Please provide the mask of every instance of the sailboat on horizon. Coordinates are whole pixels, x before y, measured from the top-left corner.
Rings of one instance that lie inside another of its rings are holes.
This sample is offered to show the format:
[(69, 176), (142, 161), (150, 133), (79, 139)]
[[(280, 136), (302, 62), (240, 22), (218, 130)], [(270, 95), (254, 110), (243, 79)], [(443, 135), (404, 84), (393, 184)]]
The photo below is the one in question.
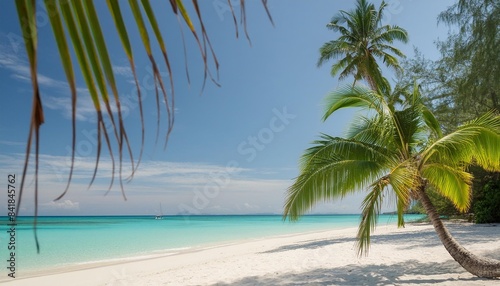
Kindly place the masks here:
[(163, 214), (161, 202), (160, 203), (160, 214), (155, 216), (155, 220), (162, 220), (163, 218)]

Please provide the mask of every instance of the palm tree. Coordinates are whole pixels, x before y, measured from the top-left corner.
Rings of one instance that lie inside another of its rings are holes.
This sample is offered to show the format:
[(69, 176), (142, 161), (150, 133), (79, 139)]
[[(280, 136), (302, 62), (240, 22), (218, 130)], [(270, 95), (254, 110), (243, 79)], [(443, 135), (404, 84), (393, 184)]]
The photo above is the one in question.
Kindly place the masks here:
[(321, 139), (314, 142), (314, 146), (306, 150), (300, 161), (300, 174), (288, 190), (284, 210), (284, 219), (296, 220), (313, 206), (316, 202), (340, 198), (360, 190), (366, 190), (367, 194), (362, 204), (361, 220), (357, 236), (358, 240), (358, 254), (367, 254), (370, 241), (383, 200), (388, 196), (393, 197), (397, 208), (398, 226), (404, 226), (403, 215), (412, 200), (419, 200), (423, 205), (441, 241), (452, 257), (470, 273), (483, 277), (500, 277), (500, 261), (477, 257), (458, 244), (445, 227), (427, 195), (427, 191), (432, 188), (450, 200), (461, 211), (466, 210), (470, 205), (472, 175), (468, 173), (467, 167), (474, 164), (492, 171), (500, 171), (500, 117), (490, 112), (461, 126), (454, 132), (444, 136), (441, 132), (439, 123), (422, 102), (417, 84), (410, 93), (406, 91), (403, 103), (393, 104), (393, 96), (388, 96), (361, 86), (341, 88), (326, 97), (327, 107), (324, 117), (325, 120), (339, 109), (351, 107), (360, 107), (366, 109), (367, 113), (359, 118), (351, 127), (345, 138), (322, 135)]
[(339, 58), (339, 60), (332, 65), (331, 71), (331, 75), (335, 77), (340, 71), (339, 78), (342, 79), (350, 75), (354, 75), (354, 82), (362, 79), (366, 80), (370, 87), (374, 90), (387, 84), (382, 75), (376, 59), (382, 59), (385, 65), (397, 71), (400, 70), (399, 62), (395, 56), (404, 57), (403, 53), (391, 45), (396, 40), (406, 43), (408, 40), (408, 35), (405, 29), (398, 26), (381, 25), (384, 9), (387, 5), (384, 1), (377, 10), (373, 4), (369, 4), (366, 0), (358, 0), (356, 8), (350, 11), (345, 11), (341, 10), (337, 15), (333, 17), (327, 28), (335, 32), (340, 32), (340, 38), (327, 42), (320, 49), (320, 57), (318, 61), (318, 67), (332, 59)]

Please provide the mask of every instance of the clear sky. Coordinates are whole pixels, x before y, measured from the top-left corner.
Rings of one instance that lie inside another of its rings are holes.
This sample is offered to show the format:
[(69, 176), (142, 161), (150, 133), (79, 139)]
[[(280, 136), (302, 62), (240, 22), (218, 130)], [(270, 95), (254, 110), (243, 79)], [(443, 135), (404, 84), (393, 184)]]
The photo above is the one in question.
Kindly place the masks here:
[[(134, 27), (131, 12), (123, 6), (126, 22), (130, 26), (139, 80), (143, 86), (144, 105), (147, 135), (143, 160), (133, 180), (124, 184), (128, 201), (123, 200), (117, 180), (109, 194), (105, 196), (111, 177), (110, 155), (104, 147), (97, 181), (88, 189), (95, 162), (96, 117), (83, 80), (77, 71), (80, 96), (78, 102), (77, 165), (69, 193), (59, 201), (53, 201), (64, 189), (67, 179), (71, 143), (70, 96), (51, 29), (41, 1), (37, 1), (39, 32), (39, 78), (46, 123), (41, 128), (40, 161), (40, 215), (157, 214), (161, 202), (164, 214), (226, 214), (281, 213), (286, 189), (298, 174), (297, 164), (301, 154), (321, 132), (341, 136), (355, 111), (341, 111), (326, 122), (321, 122), (323, 97), (330, 91), (352, 81), (339, 82), (329, 74), (329, 65), (316, 68), (320, 45), (338, 36), (324, 27), (340, 9), (352, 9), (355, 1), (269, 1), (269, 8), (275, 23), (273, 27), (259, 1), (247, 1), (247, 17), (251, 46), (246, 39), (240, 26), (240, 37), (236, 40), (233, 20), (225, 0), (200, 1), (204, 20), (220, 64), (220, 88), (209, 82), (201, 96), (203, 68), (196, 44), (184, 26), (187, 43), (187, 54), (191, 83), (188, 87), (185, 72), (183, 50), (177, 19), (171, 15), (168, 1), (152, 1), (163, 30), (172, 64), (176, 95), (176, 121), (167, 150), (162, 150), (166, 116), (163, 111), (159, 143), (155, 145), (156, 123), (156, 101), (150, 73), (151, 68)], [(13, 1), (4, 1), (0, 13), (0, 93), (2, 99), (0, 117), (0, 185), (7, 185), (7, 174), (16, 174), (20, 179), (28, 133), (32, 94), (27, 59)], [(384, 22), (401, 26), (409, 32), (410, 44), (395, 44), (409, 57), (413, 56), (413, 47), (418, 47), (429, 59), (439, 56), (433, 41), (446, 38), (448, 28), (437, 24), (436, 15), (455, 1), (394, 1), (389, 2)], [(97, 1), (96, 5), (103, 17), (103, 26), (122, 97), (131, 98), (124, 103), (126, 127), (137, 157), (140, 147), (140, 129), (139, 112), (130, 70), (104, 1)], [(312, 213), (358, 213), (362, 195), (355, 195), (340, 202), (320, 204)], [(33, 215), (33, 174), (29, 173), (21, 211), (22, 215)], [(7, 191), (0, 195), (0, 212), (6, 213)], [(155, 55), (165, 76), (166, 68), (157, 49)], [(126, 157), (124, 175), (128, 176), (129, 162)], [(395, 209), (392, 205), (385, 205), (384, 211)], [(233, 5), (239, 11), (239, 1), (232, 1)]]

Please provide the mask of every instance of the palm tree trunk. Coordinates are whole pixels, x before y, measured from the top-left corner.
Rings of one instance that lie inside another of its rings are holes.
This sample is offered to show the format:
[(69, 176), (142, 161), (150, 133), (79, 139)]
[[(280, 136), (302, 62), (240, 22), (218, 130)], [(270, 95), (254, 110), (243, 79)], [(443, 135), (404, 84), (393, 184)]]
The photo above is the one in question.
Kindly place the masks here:
[(481, 277), (493, 278), (494, 277), (500, 277), (500, 261), (487, 258), (479, 257), (470, 252), (459, 244), (452, 236), (444, 225), (440, 218), (438, 213), (425, 192), (426, 187), (425, 182), (418, 190), (420, 200), (424, 207), (432, 223), (439, 238), (446, 249), (454, 259), (456, 261), (465, 269), (472, 274)]
[(365, 79), (367, 82), (371, 90), (376, 91), (378, 91), (376, 82), (375, 81), (373, 77), (368, 73), (364, 75)]

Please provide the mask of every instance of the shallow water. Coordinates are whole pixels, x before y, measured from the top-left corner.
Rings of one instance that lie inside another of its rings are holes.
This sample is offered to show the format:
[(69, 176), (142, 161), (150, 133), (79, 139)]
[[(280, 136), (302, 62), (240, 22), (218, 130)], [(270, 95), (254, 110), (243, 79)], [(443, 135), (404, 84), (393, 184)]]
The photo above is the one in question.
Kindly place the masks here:
[[(195, 247), (201, 247), (246, 239), (254, 239), (272, 236), (314, 231), (356, 227), (360, 220), (360, 215), (317, 215), (305, 216), (297, 223), (284, 222), (279, 215), (226, 215), (222, 216), (165, 216), (160, 221), (151, 216), (40, 217), (38, 219), (37, 232), (40, 244), (40, 253), (37, 255), (33, 227), (33, 217), (22, 217), (17, 220), (15, 246), (16, 268), (19, 273), (108, 261), (136, 256), (149, 256), (177, 252)], [(9, 237), (6, 217), (2, 217), (0, 227), (0, 257), (3, 262), (9, 259), (8, 241)], [(381, 215), (378, 221), (380, 225), (396, 223), (396, 215)], [(406, 215), (406, 221), (420, 219), (422, 215)], [(2, 273), (7, 268), (2, 267)]]

